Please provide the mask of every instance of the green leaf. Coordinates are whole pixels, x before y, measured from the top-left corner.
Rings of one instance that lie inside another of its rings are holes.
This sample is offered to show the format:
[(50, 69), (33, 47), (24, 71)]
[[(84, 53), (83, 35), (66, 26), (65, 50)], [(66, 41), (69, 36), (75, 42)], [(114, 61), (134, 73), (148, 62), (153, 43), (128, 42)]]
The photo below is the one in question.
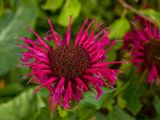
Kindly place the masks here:
[(60, 107), (58, 107), (58, 112), (61, 118), (63, 118), (67, 117), (67, 111), (63, 109)]
[(98, 1), (96, 0), (86, 0), (88, 1), (84, 0), (81, 0), (82, 5), (83, 3), (82, 10), (83, 14), (85, 14), (87, 16), (91, 16), (92, 12), (96, 9), (95, 8), (99, 7)]
[[(155, 95), (153, 103), (157, 114), (157, 118), (159, 118), (160, 118), (160, 99), (157, 95), (156, 97)], [(157, 120), (158, 120), (159, 119), (157, 119)]]
[[(12, 69), (17, 66), (19, 55), (20, 55), (20, 51), (18, 47), (17, 46), (18, 41), (15, 40), (15, 37), (18, 36), (25, 36), (29, 35), (24, 33), (28, 33), (27, 32), (23, 26), (29, 24), (32, 26), (34, 25), (36, 16), (36, 12), (32, 4), (31, 4), (24, 6), (20, 6), (14, 15), (13, 13), (8, 14), (1, 19), (0, 22), (0, 30), (1, 28), (0, 35), (0, 71), (0, 75), (1, 75)], [(26, 8), (30, 7), (29, 8), (29, 9)], [(20, 39), (19, 41), (21, 41)]]
[(43, 5), (42, 6), (43, 9), (48, 10), (54, 11), (61, 7), (62, 4), (64, 0), (47, 0), (45, 4)]
[(15, 98), (10, 100), (11, 101), (5, 102), (7, 103), (0, 104), (0, 120), (26, 120), (30, 119), (28, 117), (33, 115), (33, 114), (36, 110), (42, 106), (43, 105), (38, 103), (40, 103), (38, 99), (41, 99), (37, 96), (39, 95), (33, 95), (33, 89), (30, 89), (26, 91), (21, 94)]
[(130, 77), (129, 75), (130, 80), (129, 78), (128, 83), (124, 84), (127, 86), (124, 90), (122, 94), (123, 101), (124, 99), (126, 102), (126, 108), (135, 115), (141, 110), (142, 104), (139, 99), (140, 96), (142, 95), (146, 88), (146, 85), (143, 80), (145, 80), (145, 76), (143, 73), (141, 77), (141, 75), (135, 75), (135, 73), (136, 72), (132, 71)]
[(160, 12), (158, 12), (152, 9), (144, 9), (146, 10), (142, 10), (142, 13), (150, 17), (157, 22), (157, 23), (160, 28)]
[(51, 117), (49, 109), (46, 107), (42, 107), (40, 110), (40, 112), (39, 110), (31, 120), (51, 120)]
[(113, 49), (111, 50), (110, 51), (106, 53), (107, 57), (106, 61), (114, 61), (116, 58), (116, 54), (117, 56), (116, 51), (117, 50)]
[(10, 82), (8, 83), (16, 83), (14, 82), (18, 83), (17, 82), (19, 83), (24, 82), (25, 79), (23, 79), (25, 75), (29, 73), (30, 72), (29, 68), (25, 67), (20, 67), (22, 68), (16, 68), (10, 71), (9, 74), (8, 74), (6, 79)]
[(0, 17), (3, 15), (4, 11), (4, 1), (2, 0), (0, 0)]
[(117, 100), (118, 102), (118, 106), (123, 109), (123, 107), (124, 109), (126, 105), (126, 101), (120, 96), (119, 95)]
[(58, 19), (58, 23), (63, 26), (67, 26), (69, 22), (70, 16), (72, 16), (73, 21), (77, 18), (79, 14), (81, 9), (81, 5), (79, 1), (77, 0), (66, 0), (66, 1), (63, 7), (59, 17)]
[[(101, 98), (97, 99), (96, 98), (96, 94), (89, 93), (85, 93), (84, 99), (80, 101), (79, 106), (78, 104), (80, 111), (80, 115), (79, 113), (80, 119), (81, 120), (87, 120), (95, 115), (100, 108), (104, 108), (106, 106), (105, 104), (109, 105), (112, 98), (114, 94), (114, 89), (105, 88), (101, 89), (103, 90), (103, 95), (99, 97)], [(94, 90), (93, 91), (96, 93)], [(87, 110), (87, 115), (86, 113)]]
[(106, 114), (102, 114), (98, 113), (96, 115), (96, 120), (106, 120)]
[(103, 96), (102, 94), (99, 98), (100, 99), (96, 99), (96, 92), (94, 89), (93, 92), (95, 92), (95, 94), (87, 93), (85, 94), (85, 98), (82, 100), (81, 101), (79, 105), (81, 109), (82, 106), (82, 109), (85, 105), (90, 106), (94, 109), (98, 109), (97, 110), (101, 108), (106, 102), (106, 101), (110, 99), (110, 98), (113, 94), (114, 93), (114, 89), (104, 88), (102, 88), (103, 92)]
[(109, 34), (110, 39), (118, 39), (122, 38), (125, 34), (130, 28), (130, 24), (128, 20), (129, 19), (127, 19), (123, 17), (122, 18), (115, 20), (110, 26), (111, 31), (110, 36)]
[(135, 120), (135, 118), (134, 118), (121, 109), (117, 106), (109, 113), (108, 118), (107, 120)]
[(118, 50), (120, 47), (121, 49), (122, 43), (123, 45), (123, 40), (119, 40), (113, 47), (113, 49)]
[(21, 92), (23, 91), (21, 90), (25, 89), (19, 84), (15, 83), (16, 84), (10, 84), (6, 87), (4, 89), (0, 89), (0, 97), (4, 97), (7, 96), (5, 97), (9, 96), (13, 96)]
[(112, 48), (111, 50), (106, 53), (107, 57), (106, 61), (114, 61), (117, 57), (117, 50), (122, 46), (122, 42), (120, 41), (118, 41)]

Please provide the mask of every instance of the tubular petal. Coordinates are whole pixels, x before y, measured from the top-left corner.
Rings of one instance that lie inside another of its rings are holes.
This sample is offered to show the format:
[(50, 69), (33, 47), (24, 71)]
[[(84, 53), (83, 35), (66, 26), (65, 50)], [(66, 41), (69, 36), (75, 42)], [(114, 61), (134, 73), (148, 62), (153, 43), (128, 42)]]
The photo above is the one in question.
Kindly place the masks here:
[(71, 34), (71, 28), (72, 20), (72, 16), (70, 16), (70, 20), (67, 31), (65, 38), (66, 44), (67, 46), (70, 42)]
[(37, 88), (35, 89), (34, 94), (38, 92), (41, 88), (51, 84), (58, 79), (54, 77), (53, 77), (51, 78), (47, 81)]

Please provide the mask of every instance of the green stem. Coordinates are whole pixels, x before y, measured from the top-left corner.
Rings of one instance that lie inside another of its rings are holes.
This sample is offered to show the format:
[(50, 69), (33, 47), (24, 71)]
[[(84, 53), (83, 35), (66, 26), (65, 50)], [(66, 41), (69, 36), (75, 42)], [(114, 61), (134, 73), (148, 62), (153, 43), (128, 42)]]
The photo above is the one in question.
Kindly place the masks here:
[(149, 17), (145, 16), (142, 12), (136, 9), (130, 5), (125, 2), (125, 0), (118, 0), (121, 5), (125, 8), (133, 12), (147, 20), (154, 24), (155, 24), (155, 21)]

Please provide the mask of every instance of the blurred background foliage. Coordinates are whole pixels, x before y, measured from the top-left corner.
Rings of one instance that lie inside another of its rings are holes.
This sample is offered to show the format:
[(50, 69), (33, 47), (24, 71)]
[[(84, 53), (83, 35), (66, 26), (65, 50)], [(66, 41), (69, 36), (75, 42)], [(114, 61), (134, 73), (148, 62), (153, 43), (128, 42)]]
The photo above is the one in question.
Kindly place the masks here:
[[(105, 26), (109, 26), (111, 40), (118, 39), (119, 41), (107, 55), (108, 57), (107, 61), (118, 60), (129, 60), (131, 55), (122, 49), (122, 39), (125, 33), (131, 29), (130, 21), (132, 20), (134, 15), (140, 14), (157, 22), (157, 26), (160, 27), (160, 0), (84, 0), (0, 0), (0, 120), (52, 120), (50, 119), (59, 120), (160, 120), (160, 89), (155, 85), (149, 85), (145, 83), (146, 77), (145, 73), (143, 74), (138, 74), (137, 70), (131, 63), (118, 66), (110, 66), (114, 68), (122, 70), (123, 72), (119, 74), (118, 80), (114, 89), (107, 88), (103, 88), (104, 93), (97, 101), (95, 98), (95, 93), (86, 93), (83, 100), (77, 105), (73, 105), (72, 110), (65, 110), (59, 106), (51, 115), (47, 106), (47, 101), (48, 91), (45, 89), (40, 90), (40, 92), (33, 96), (33, 91), (36, 86), (32, 84), (27, 84), (29, 79), (24, 76), (29, 72), (29, 69), (20, 66), (19, 58), (21, 50), (17, 47), (17, 43), (22, 42), (16, 39), (17, 36), (25, 36), (35, 38), (32, 34), (28, 33), (25, 26), (31, 26), (43, 37), (49, 29), (49, 26), (46, 18), (50, 18), (56, 30), (63, 36), (69, 21), (69, 16), (73, 15), (72, 36), (72, 41), (74, 38), (81, 25), (87, 16), (90, 20), (96, 18), (98, 22), (103, 20)], [(128, 3), (126, 7), (124, 3)]]

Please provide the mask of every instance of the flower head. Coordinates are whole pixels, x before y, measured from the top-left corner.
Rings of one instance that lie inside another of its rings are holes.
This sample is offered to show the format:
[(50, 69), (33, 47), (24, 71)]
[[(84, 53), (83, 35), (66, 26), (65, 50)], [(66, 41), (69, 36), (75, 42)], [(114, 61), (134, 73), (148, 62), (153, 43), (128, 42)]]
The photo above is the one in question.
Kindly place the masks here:
[[(148, 82), (150, 83), (154, 81), (155, 80), (159, 85), (160, 64), (160, 35), (159, 31), (157, 27), (146, 20), (140, 17), (136, 17), (135, 22), (132, 23), (135, 29), (127, 33), (124, 37), (124, 46), (125, 48), (130, 49), (131, 47), (132, 61), (139, 69), (141, 71), (147, 70), (148, 72)], [(142, 25), (138, 27), (136, 25), (136, 22), (138, 22)]]
[[(20, 46), (26, 49), (22, 54), (21, 60), (23, 64), (31, 68), (32, 72), (28, 74), (37, 79), (40, 86), (34, 91), (36, 92), (43, 87), (46, 87), (50, 92), (49, 98), (49, 102), (57, 104), (62, 104), (64, 108), (69, 108), (69, 103), (74, 99), (78, 102), (82, 97), (84, 91), (90, 91), (93, 87), (97, 92), (97, 98), (103, 94), (101, 87), (108, 85), (113, 88), (118, 70), (114, 70), (108, 67), (110, 64), (119, 63), (121, 62), (105, 62), (106, 54), (110, 49), (116, 42), (116, 41), (109, 42), (108, 34), (106, 31), (107, 27), (103, 29), (96, 34), (95, 35), (95, 31), (100, 28), (101, 24), (100, 22), (89, 35), (88, 31), (93, 24), (94, 24), (95, 20), (91, 21), (87, 27), (88, 18), (85, 20), (78, 33), (73, 44), (70, 42), (71, 36), (71, 31), (70, 29), (72, 21), (71, 17), (64, 40), (61, 37), (54, 29), (49, 18), (48, 21), (50, 27), (50, 33), (42, 39), (34, 30), (30, 29), (28, 30), (31, 32), (37, 37), (37, 40), (33, 40), (25, 37), (21, 38), (24, 42), (24, 44), (20, 44)], [(35, 79), (31, 79), (32, 82), (35, 82)], [(55, 46), (51, 44), (54, 42)]]

